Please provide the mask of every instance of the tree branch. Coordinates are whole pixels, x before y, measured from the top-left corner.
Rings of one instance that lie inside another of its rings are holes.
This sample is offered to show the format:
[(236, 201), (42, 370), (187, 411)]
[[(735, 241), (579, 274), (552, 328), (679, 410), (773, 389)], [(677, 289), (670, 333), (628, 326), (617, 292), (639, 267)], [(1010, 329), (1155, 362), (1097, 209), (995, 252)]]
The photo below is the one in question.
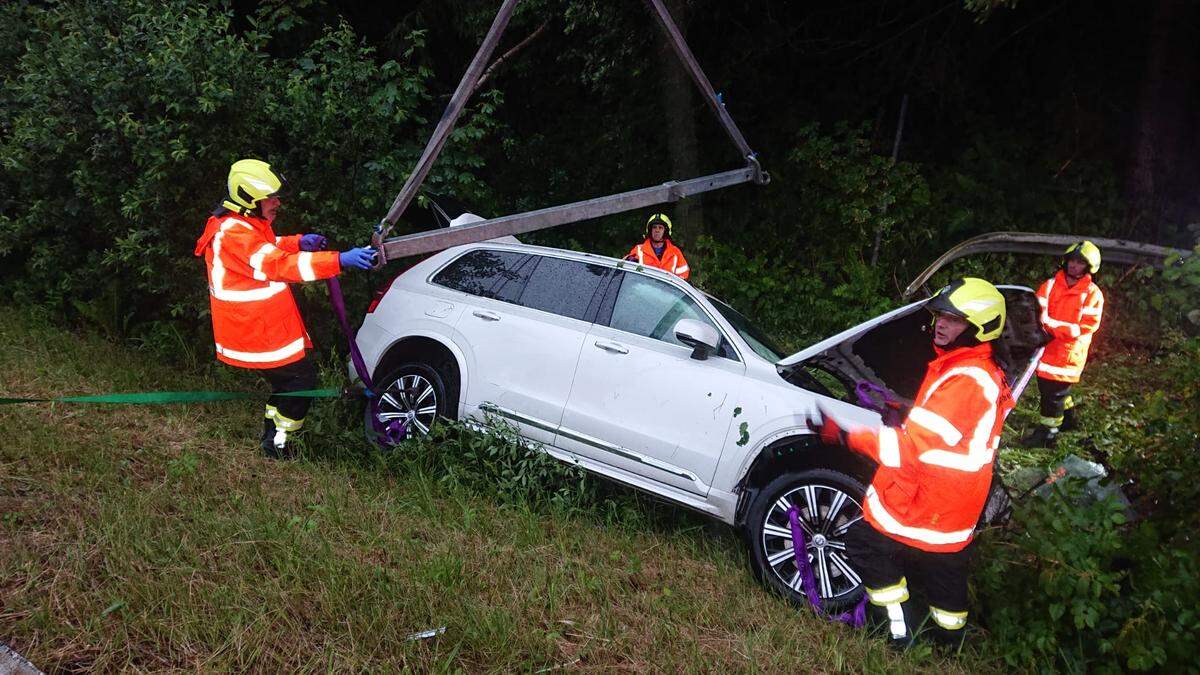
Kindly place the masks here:
[(478, 91), (488, 80), (495, 70), (537, 38), (547, 27), (548, 21), (544, 21), (534, 32), (496, 59), (484, 72), (476, 84), (472, 94)]

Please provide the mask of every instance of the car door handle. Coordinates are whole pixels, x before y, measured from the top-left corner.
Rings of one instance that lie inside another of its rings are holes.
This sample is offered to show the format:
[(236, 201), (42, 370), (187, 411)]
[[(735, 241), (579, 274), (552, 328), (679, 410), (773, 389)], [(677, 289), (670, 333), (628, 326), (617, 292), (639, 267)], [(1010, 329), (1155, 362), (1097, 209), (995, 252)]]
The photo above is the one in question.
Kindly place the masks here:
[(481, 310), (473, 310), (472, 315), (487, 321), (499, 321), (501, 317), (497, 314), (489, 311)]
[(626, 354), (630, 351), (624, 346), (614, 342), (604, 341), (596, 341), (593, 345), (603, 350), (619, 354)]

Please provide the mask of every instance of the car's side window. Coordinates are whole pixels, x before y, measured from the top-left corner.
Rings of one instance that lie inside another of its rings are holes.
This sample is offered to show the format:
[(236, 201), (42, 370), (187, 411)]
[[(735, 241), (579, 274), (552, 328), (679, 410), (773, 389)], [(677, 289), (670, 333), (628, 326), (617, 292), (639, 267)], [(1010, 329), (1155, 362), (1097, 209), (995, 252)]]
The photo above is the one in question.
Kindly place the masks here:
[(432, 278), (433, 283), (473, 295), (496, 299), (506, 299), (500, 296), (500, 291), (503, 287), (507, 293), (520, 294), (520, 287), (512, 289), (513, 285), (522, 278), (520, 273), (530, 256), (513, 251), (481, 250), (469, 251), (445, 267)]
[[(683, 346), (674, 333), (674, 326), (680, 319), (692, 319), (711, 326), (721, 334), (721, 331), (700, 308), (694, 300), (675, 287), (661, 281), (638, 274), (624, 273), (619, 290), (616, 294), (609, 323), (611, 328)], [(723, 338), (717, 355), (736, 360), (734, 352)]]
[(520, 297), (524, 290), (532, 272), (538, 265), (541, 256), (529, 255), (503, 280), (495, 287), (493, 298), (510, 303), (517, 304)]
[(588, 311), (593, 303), (593, 299), (610, 269), (603, 266), (546, 256), (535, 256), (537, 261), (516, 303), (523, 306), (577, 319), (588, 320)]

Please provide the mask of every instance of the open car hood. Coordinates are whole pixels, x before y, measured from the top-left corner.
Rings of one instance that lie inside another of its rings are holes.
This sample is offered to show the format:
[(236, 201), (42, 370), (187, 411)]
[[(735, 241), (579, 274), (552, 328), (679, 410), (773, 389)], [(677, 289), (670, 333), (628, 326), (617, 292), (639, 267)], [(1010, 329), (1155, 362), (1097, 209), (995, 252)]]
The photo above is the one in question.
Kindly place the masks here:
[[(924, 308), (925, 300), (920, 300), (901, 307), (817, 343), (777, 363), (777, 369), (783, 378), (794, 385), (859, 405), (865, 405), (863, 386), (876, 399), (881, 392), (884, 398), (911, 403), (924, 377), (927, 365), (935, 356), (929, 331), (930, 316)], [(1006, 298), (1007, 319), (997, 347), (1007, 355), (1006, 375), (1015, 399), (1019, 396), (1029, 381), (1046, 340), (1040, 324), (1040, 310), (1033, 290), (1022, 286), (1002, 285), (997, 287)], [(822, 383), (819, 372), (827, 375)]]
[[(863, 399), (865, 390), (883, 393), (884, 397), (911, 403), (923, 378), (926, 366), (935, 357), (928, 329), (931, 317), (923, 310), (924, 299), (906, 305), (812, 345), (776, 363), (780, 375), (794, 385), (871, 408)], [(1018, 232), (996, 232), (974, 237), (948, 250), (918, 276), (905, 290), (902, 298), (911, 298), (947, 263), (977, 253), (1026, 253), (1059, 256), (1072, 244), (1086, 237), (1102, 249), (1105, 263), (1164, 267), (1169, 260), (1188, 257), (1192, 251), (1110, 238)], [(998, 345), (1009, 355), (1006, 373), (1015, 399), (1019, 396), (1031, 378), (1047, 338), (1040, 325), (1040, 312), (1033, 289), (1018, 286), (998, 285), (1006, 299), (1008, 319)]]
[(848, 329), (816, 343), (777, 362), (777, 368), (785, 368), (805, 361), (814, 355), (821, 353), (874, 327), (901, 316), (909, 314), (920, 309), (926, 300), (920, 300), (890, 311), (871, 320)]

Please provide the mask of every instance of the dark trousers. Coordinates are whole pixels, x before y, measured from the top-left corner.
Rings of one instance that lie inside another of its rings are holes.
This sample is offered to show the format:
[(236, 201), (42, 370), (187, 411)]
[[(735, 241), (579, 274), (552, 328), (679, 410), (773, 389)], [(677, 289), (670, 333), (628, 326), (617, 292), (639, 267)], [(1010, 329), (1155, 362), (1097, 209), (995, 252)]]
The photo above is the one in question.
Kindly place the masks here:
[[(312, 398), (272, 395), (267, 401), (264, 421), (263, 442), (264, 449), (282, 446), (286, 441), (287, 434), (299, 431), (312, 402)], [(267, 381), (275, 394), (310, 390), (317, 387), (317, 373), (315, 365), (307, 354), (303, 359), (280, 367), (258, 371)]]
[[(868, 591), (872, 604), (884, 606), (892, 600), (903, 603), (905, 608), (916, 607), (924, 609), (918, 602), (896, 599), (909, 597), (909, 592), (923, 599), (938, 626), (949, 628), (959, 617), (964, 625), (967, 610), (969, 566), (974, 547), (972, 543), (961, 551), (950, 553), (931, 553), (903, 544), (879, 532), (863, 519), (849, 528), (845, 538), (846, 552)], [(924, 612), (905, 611), (910, 631), (924, 620)]]
[(1064, 411), (1073, 407), (1074, 403), (1071, 393), (1072, 383), (1062, 382), (1038, 377), (1037, 382), (1040, 400), (1041, 425), (1049, 427), (1058, 427), (1063, 421)]
[[(315, 389), (317, 385), (317, 373), (315, 365), (307, 354), (303, 359), (277, 368), (260, 370), (259, 372), (269, 384), (273, 393), (297, 392)], [(312, 399), (304, 397), (273, 396), (268, 399), (267, 404), (275, 407), (282, 415), (295, 420), (302, 420), (311, 406)]]

